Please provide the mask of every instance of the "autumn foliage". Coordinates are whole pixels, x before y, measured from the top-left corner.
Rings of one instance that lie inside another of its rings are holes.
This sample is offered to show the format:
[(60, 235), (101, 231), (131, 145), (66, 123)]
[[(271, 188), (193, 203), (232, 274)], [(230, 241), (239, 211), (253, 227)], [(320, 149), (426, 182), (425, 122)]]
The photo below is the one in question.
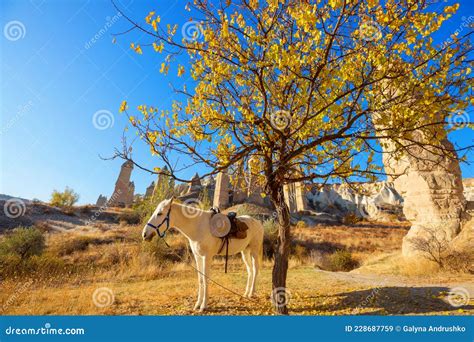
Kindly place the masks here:
[[(365, 179), (372, 180), (386, 173), (375, 160), (375, 154), (383, 152), (384, 144), (395, 146), (394, 155), (401, 155), (413, 144), (429, 146), (450, 157), (457, 158), (455, 151), (448, 150), (439, 143), (449, 131), (460, 127), (449, 124), (451, 116), (465, 110), (472, 98), (472, 82), (468, 56), (471, 51), (469, 30), (442, 42), (435, 41), (433, 35), (458, 9), (459, 5), (442, 6), (426, 1), (331, 0), (326, 1), (274, 0), (207, 1), (197, 0), (188, 8), (191, 20), (183, 25), (162, 25), (159, 10), (151, 11), (142, 22), (128, 18), (133, 30), (147, 33), (154, 41), (146, 47), (135, 41), (130, 47), (138, 53), (156, 53), (162, 74), (174, 73), (187, 79), (171, 108), (162, 108), (157, 98), (157, 104), (141, 104), (131, 113), (125, 101), (121, 107), (153, 155), (159, 156), (171, 174), (179, 180), (179, 171), (197, 164), (204, 165), (210, 173), (239, 168), (250, 175), (261, 185), (276, 207), (280, 226), (279, 243), (273, 276), (273, 287), (285, 287), (290, 235), (289, 212), (283, 198), (283, 185), (300, 181), (328, 182), (333, 179), (348, 182)], [(187, 157), (185, 165), (177, 165), (172, 161), (176, 153)], [(183, 51), (189, 57), (187, 66), (174, 62)], [(286, 313), (286, 308), (279, 308), (279, 312)]]

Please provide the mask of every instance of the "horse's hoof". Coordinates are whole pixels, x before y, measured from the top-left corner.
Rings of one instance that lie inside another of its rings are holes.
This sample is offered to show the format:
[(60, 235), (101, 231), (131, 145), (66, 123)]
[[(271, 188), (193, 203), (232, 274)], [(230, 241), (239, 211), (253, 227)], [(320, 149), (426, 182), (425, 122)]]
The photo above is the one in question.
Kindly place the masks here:
[(200, 309), (200, 303), (198, 303), (194, 306), (193, 310), (196, 311), (199, 309)]

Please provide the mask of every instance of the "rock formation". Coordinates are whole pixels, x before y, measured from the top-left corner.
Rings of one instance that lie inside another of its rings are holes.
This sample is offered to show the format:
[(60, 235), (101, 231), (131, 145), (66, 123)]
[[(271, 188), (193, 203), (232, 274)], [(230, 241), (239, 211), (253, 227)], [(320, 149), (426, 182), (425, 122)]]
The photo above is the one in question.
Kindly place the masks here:
[(471, 201), (474, 202), (474, 178), (467, 178), (463, 180), (464, 196), (467, 201)]
[(127, 207), (133, 204), (134, 192), (135, 188), (134, 183), (130, 181), (131, 175), (133, 168), (133, 162), (127, 161), (122, 164), (120, 172), (117, 180), (115, 184), (115, 188), (113, 193), (108, 204), (110, 206), (123, 207)]
[[(452, 241), (460, 231), (461, 215), (465, 207), (465, 199), (463, 193), (463, 187), (459, 162), (454, 158), (439, 152), (437, 148), (427, 149), (414, 144), (402, 157), (396, 160), (392, 155), (386, 154), (383, 160), (386, 172), (396, 176), (388, 177), (405, 200), (403, 211), (407, 220), (411, 222), (412, 226), (403, 241), (402, 251), (405, 256), (412, 256), (417, 254), (417, 250), (413, 243), (413, 239), (422, 239), (426, 237), (428, 232), (435, 232), (440, 240)], [(446, 138), (439, 144), (447, 150), (453, 150), (453, 145)]]
[(191, 183), (189, 188), (188, 190), (188, 194), (190, 194), (195, 193), (200, 191), (202, 187), (201, 181), (199, 176), (197, 172), (194, 177), (191, 179)]
[(289, 208), (290, 212), (298, 212), (307, 210), (311, 209), (309, 207), (308, 201), (306, 197), (306, 190), (304, 184), (300, 182), (289, 184), (284, 186), (284, 193), (285, 201)]
[[(396, 130), (390, 131), (394, 127), (399, 127), (400, 123), (393, 123), (390, 111), (383, 111), (372, 114), (372, 121), (375, 127), (382, 130), (383, 134), (393, 138), (380, 138), (379, 142), (383, 149), (383, 162), (388, 181), (393, 182), (395, 188), (402, 196), (404, 200), (403, 212), (405, 216), (412, 224), (411, 228), (403, 241), (402, 250), (403, 256), (414, 256), (419, 254), (417, 247), (421, 241), (427, 241), (434, 236), (441, 241), (452, 241), (460, 232), (461, 215), (465, 208), (466, 202), (463, 193), (462, 177), (456, 152), (450, 141), (445, 137), (441, 136), (440, 127), (436, 125), (432, 125), (433, 121), (444, 121), (443, 113), (425, 113), (421, 112), (416, 123), (407, 122), (401, 133)], [(416, 104), (419, 99), (416, 91), (412, 94), (406, 93), (388, 81), (385, 85), (379, 89), (382, 98), (393, 100), (397, 97), (405, 97), (405, 107), (413, 103), (413, 110), (417, 110)]]
[(145, 197), (145, 198), (149, 198), (153, 196), (154, 191), (155, 187), (155, 183), (153, 180), (152, 183), (146, 188)]
[(403, 199), (394, 188), (392, 183), (384, 182), (368, 183), (353, 184), (351, 187), (346, 184), (334, 184), (319, 186), (317, 185), (313, 186), (310, 192), (306, 193), (307, 202), (311, 210), (321, 213), (330, 214), (341, 220), (348, 215), (354, 215), (365, 219), (377, 221), (385, 221), (402, 220), (404, 219), (402, 211), (403, 205)]
[(100, 194), (96, 202), (96, 206), (101, 207), (106, 205), (107, 203), (107, 197), (102, 195), (103, 194)]
[(226, 172), (220, 172), (217, 176), (216, 180), (215, 187), (213, 202), (213, 206), (219, 208), (223, 209), (229, 206), (229, 196), (230, 178)]

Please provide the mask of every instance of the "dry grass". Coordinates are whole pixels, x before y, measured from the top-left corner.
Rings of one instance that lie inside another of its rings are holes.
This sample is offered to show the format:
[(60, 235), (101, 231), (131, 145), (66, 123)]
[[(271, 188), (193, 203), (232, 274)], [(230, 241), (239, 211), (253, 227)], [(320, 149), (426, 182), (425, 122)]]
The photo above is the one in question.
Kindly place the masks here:
[(384, 223), (380, 224), (372, 223), (360, 223), (354, 226), (320, 226), (308, 228), (295, 227), (293, 231), (293, 237), (296, 244), (301, 244), (306, 246), (310, 249), (325, 253), (331, 253), (340, 250), (348, 250), (362, 263), (375, 254), (382, 254), (394, 252), (399, 250), (403, 239), (410, 227), (404, 223), (390, 224)]
[[(125, 315), (181, 315), (196, 314), (191, 309), (195, 301), (196, 285), (196, 275), (189, 267), (174, 266), (169, 272), (160, 273), (149, 279), (140, 278), (136, 279), (115, 277), (112, 281), (107, 276), (100, 279), (71, 279), (66, 286), (53, 281), (30, 284), (28, 289), (16, 296), (13, 304), (3, 308), (4, 314), (46, 314), (89, 315), (102, 314)], [(436, 286), (423, 286), (415, 288), (398, 286), (374, 286), (342, 281), (326, 273), (320, 273), (309, 267), (298, 267), (290, 270), (288, 289), (291, 295), (289, 306), (292, 314), (313, 315), (378, 314), (474, 314), (473, 305), (460, 309), (450, 306), (443, 299), (448, 288)], [(210, 307), (206, 314), (231, 315), (267, 315), (273, 313), (269, 297), (271, 290), (271, 268), (266, 264), (261, 275), (256, 298), (250, 301), (228, 292), (214, 284), (210, 285)], [(223, 274), (221, 265), (214, 265), (212, 279), (241, 294), (245, 286), (244, 270), (233, 261), (229, 274)], [(115, 299), (108, 307), (100, 308), (93, 304), (93, 292), (102, 287), (110, 288)], [(0, 302), (5, 303), (26, 284), (8, 281), (1, 286)]]
[[(140, 236), (141, 226), (126, 226), (112, 230), (83, 234), (76, 232), (47, 234), (47, 249), (42, 258), (61, 261), (61, 268), (51, 272), (46, 261), (41, 264), (42, 271), (8, 277), (0, 284), (0, 311), (5, 314), (194, 314), (191, 310), (195, 300), (197, 280), (185, 238), (177, 234), (172, 234), (167, 238), (171, 251), (155, 240), (151, 243), (142, 242)], [(386, 257), (387, 253), (398, 250), (406, 228), (398, 226), (387, 227), (363, 226), (353, 227), (294, 227), (295, 244), (290, 263), (288, 286), (291, 296), (290, 308), (293, 314), (408, 314), (412, 313), (427, 314), (474, 314), (472, 305), (458, 311), (441, 300), (448, 287), (424, 286), (421, 291), (427, 292), (420, 297), (424, 302), (407, 304), (412, 296), (410, 288), (402, 285), (381, 287), (376, 284), (381, 280), (375, 276), (372, 282), (362, 283), (349, 278), (338, 278), (333, 275), (345, 275), (349, 277), (351, 273), (335, 273), (318, 271), (314, 267), (313, 251), (331, 251), (342, 249), (352, 252), (364, 265), (358, 272), (375, 274), (394, 273), (394, 269), (404, 267), (396, 256)], [(265, 260), (259, 281), (257, 297), (254, 301), (248, 301), (226, 291), (215, 284), (210, 285), (210, 305), (209, 314), (245, 314), (260, 315), (273, 313), (270, 301), (272, 260)], [(216, 258), (212, 268), (212, 279), (238, 293), (244, 293), (246, 275), (240, 257), (231, 257), (228, 274), (223, 273), (224, 263), (223, 258)], [(92, 298), (94, 291), (102, 287), (108, 287), (114, 294), (114, 303), (103, 308), (95, 306)], [(372, 298), (374, 292), (378, 293), (372, 303), (366, 304), (364, 298)], [(460, 280), (454, 277), (446, 279), (446, 284)], [(411, 283), (416, 282), (420, 278), (411, 278)]]

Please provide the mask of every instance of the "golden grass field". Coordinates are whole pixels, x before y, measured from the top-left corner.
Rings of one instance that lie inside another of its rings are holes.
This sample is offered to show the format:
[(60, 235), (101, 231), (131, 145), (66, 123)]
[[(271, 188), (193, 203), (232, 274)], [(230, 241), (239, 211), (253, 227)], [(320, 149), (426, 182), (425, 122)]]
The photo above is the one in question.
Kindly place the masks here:
[[(141, 226), (114, 225), (112, 229), (87, 233), (71, 232), (47, 234), (47, 250), (30, 272), (21, 272), (2, 279), (0, 286), (0, 309), (2, 315), (93, 315), (97, 314), (118, 315), (196, 315), (192, 308), (196, 299), (197, 279), (184, 238), (176, 234), (168, 237), (171, 252), (162, 244), (142, 242), (140, 238)], [(422, 262), (407, 264), (398, 253), (402, 239), (408, 228), (406, 224), (383, 224), (365, 223), (354, 226), (294, 228), (293, 235), (297, 247), (291, 258), (288, 282), (290, 314), (305, 315), (390, 314), (453, 314), (474, 315), (474, 302), (459, 308), (449, 305), (446, 300), (449, 289), (458, 286), (473, 286), (474, 275), (442, 272), (430, 264)], [(258, 280), (257, 297), (252, 300), (244, 299), (214, 284), (210, 284), (210, 308), (203, 314), (220, 315), (273, 315), (270, 298), (272, 260), (266, 260)], [(321, 270), (314, 266), (317, 256), (310, 250), (321, 249), (344, 248), (350, 251), (362, 266), (351, 272), (331, 272)], [(240, 257), (230, 259), (229, 274), (223, 274), (223, 259), (215, 259), (211, 276), (213, 280), (238, 293), (244, 293), (246, 275)], [(93, 294), (99, 288), (108, 288), (105, 300), (106, 307), (99, 307), (94, 303)]]

